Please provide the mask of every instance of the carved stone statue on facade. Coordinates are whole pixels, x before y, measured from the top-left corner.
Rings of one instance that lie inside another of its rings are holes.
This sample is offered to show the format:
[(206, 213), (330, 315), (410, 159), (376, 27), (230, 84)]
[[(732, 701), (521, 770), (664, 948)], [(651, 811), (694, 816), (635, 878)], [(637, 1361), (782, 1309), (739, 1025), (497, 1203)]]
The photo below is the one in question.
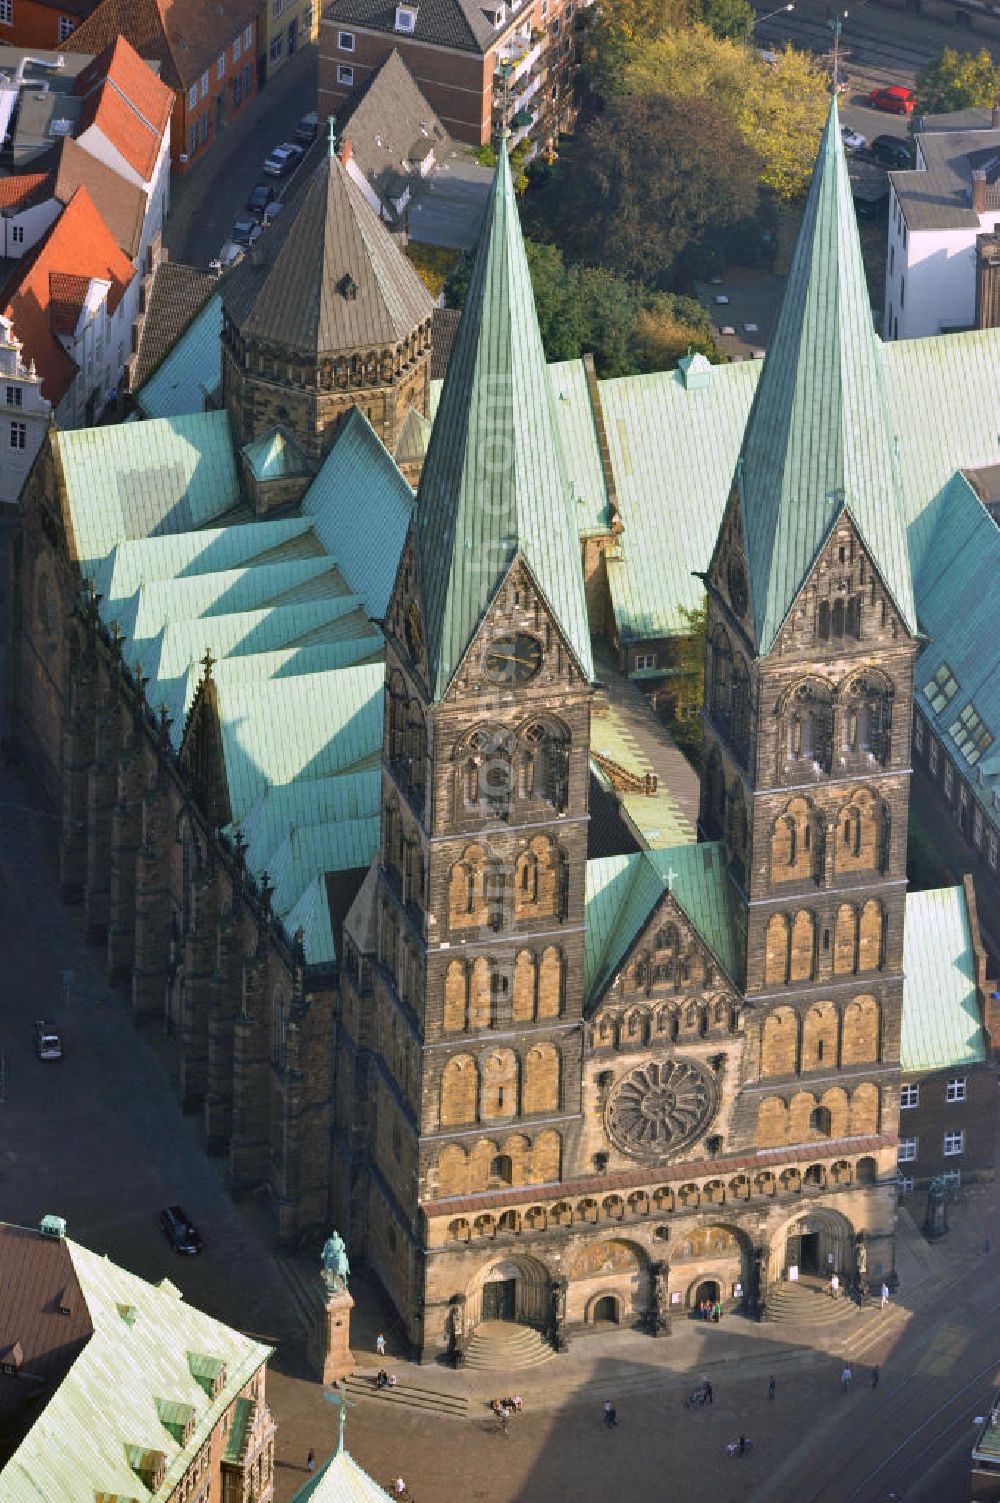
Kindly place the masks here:
[(566, 1305), (568, 1278), (559, 1277), (552, 1280), (551, 1297), (550, 1338), (557, 1353), (567, 1351), (569, 1343), (566, 1333)]
[(652, 1335), (657, 1336), (669, 1335), (671, 1331), (671, 1323), (668, 1284), (669, 1280), (669, 1263), (660, 1262), (653, 1265), (653, 1292)]
[(859, 1287), (863, 1287), (867, 1278), (867, 1249), (863, 1235), (859, 1234), (855, 1247), (855, 1260), (857, 1279)]
[(465, 1297), (459, 1294), (451, 1297), (448, 1327), (448, 1339), (449, 1353), (453, 1366), (457, 1368), (463, 1365), (465, 1353)]
[(322, 1277), (326, 1289), (332, 1293), (347, 1289), (350, 1269), (345, 1242), (334, 1229), (324, 1245), (322, 1252)]
[(935, 1240), (947, 1234), (949, 1230), (945, 1181), (940, 1176), (933, 1176), (929, 1182), (926, 1211), (923, 1228), (924, 1234), (929, 1240)]
[(765, 1246), (756, 1246), (753, 1250), (753, 1261), (750, 1273), (750, 1284), (747, 1301), (747, 1312), (753, 1320), (762, 1321), (766, 1318), (768, 1296), (768, 1274), (767, 1269), (768, 1251)]

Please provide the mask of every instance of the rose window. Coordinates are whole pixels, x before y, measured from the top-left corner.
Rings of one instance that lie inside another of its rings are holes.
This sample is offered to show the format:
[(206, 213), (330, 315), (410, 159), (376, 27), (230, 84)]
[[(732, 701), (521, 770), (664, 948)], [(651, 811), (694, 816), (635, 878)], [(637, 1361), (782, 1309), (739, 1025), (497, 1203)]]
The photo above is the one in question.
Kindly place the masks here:
[(623, 1151), (634, 1157), (660, 1157), (675, 1152), (704, 1131), (716, 1111), (717, 1095), (714, 1080), (703, 1066), (693, 1060), (668, 1060), (661, 1062), (649, 1062), (626, 1075), (612, 1092), (606, 1111), (606, 1127), (611, 1140)]

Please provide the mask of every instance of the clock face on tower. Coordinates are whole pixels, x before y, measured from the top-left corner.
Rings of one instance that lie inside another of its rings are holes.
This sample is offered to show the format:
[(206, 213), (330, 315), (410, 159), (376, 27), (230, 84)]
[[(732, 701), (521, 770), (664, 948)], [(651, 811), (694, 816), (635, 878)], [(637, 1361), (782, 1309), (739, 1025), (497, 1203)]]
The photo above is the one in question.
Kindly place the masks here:
[(418, 604), (414, 600), (409, 607), (405, 624), (405, 632), (407, 644), (412, 657), (415, 662), (419, 663), (423, 646), (423, 633), (421, 617)]
[(491, 681), (498, 684), (523, 685), (532, 680), (540, 670), (542, 663), (542, 646), (539, 640), (527, 633), (517, 632), (495, 638), (487, 647), (484, 657), (484, 672)]

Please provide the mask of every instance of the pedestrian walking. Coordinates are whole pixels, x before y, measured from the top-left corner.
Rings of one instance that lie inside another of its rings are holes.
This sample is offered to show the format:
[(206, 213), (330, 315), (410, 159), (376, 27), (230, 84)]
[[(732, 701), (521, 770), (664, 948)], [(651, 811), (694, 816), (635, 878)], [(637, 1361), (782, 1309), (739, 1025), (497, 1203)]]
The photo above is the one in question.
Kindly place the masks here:
[(741, 1433), (739, 1437), (738, 1446), (738, 1453), (741, 1457), (745, 1455), (747, 1447), (746, 1437)]
[(889, 1302), (890, 1294), (887, 1284), (884, 1281), (881, 1286), (880, 1295), (880, 1309), (884, 1310)]
[(604, 1423), (606, 1427), (610, 1429), (617, 1426), (617, 1415), (615, 1407), (611, 1400), (607, 1400), (604, 1406)]
[(309, 1473), (313, 1472), (315, 1468), (315, 1458), (313, 1449), (309, 1449), (307, 1456), (307, 1461), (306, 1466)]
[(873, 1392), (878, 1388), (880, 1379), (880, 1373), (879, 1368), (876, 1364), (872, 1371), (871, 1378), (871, 1386)]
[(845, 1364), (842, 1370), (841, 1378), (842, 1390), (846, 1393), (849, 1389), (853, 1375), (849, 1364)]
[(831, 1296), (836, 1300), (839, 1296), (840, 1284), (838, 1275), (835, 1271), (830, 1278), (830, 1288)]
[(713, 1390), (711, 1382), (706, 1380), (704, 1384), (705, 1400), (706, 1404), (713, 1404), (714, 1402)]
[(376, 1351), (379, 1356), (384, 1356), (386, 1351), (386, 1342), (384, 1334), (379, 1332), (376, 1338)]
[(769, 1376), (768, 1391), (768, 1400), (772, 1402), (775, 1398), (776, 1388), (776, 1381), (774, 1375)]

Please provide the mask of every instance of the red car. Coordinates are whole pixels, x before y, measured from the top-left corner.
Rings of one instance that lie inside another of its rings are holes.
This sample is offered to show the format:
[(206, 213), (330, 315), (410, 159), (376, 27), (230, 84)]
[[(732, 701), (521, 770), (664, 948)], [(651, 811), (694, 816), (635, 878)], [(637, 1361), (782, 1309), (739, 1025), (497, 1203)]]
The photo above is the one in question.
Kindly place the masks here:
[(868, 101), (870, 107), (892, 113), (909, 115), (915, 109), (916, 97), (913, 91), (902, 86), (895, 85), (876, 89), (870, 93)]

